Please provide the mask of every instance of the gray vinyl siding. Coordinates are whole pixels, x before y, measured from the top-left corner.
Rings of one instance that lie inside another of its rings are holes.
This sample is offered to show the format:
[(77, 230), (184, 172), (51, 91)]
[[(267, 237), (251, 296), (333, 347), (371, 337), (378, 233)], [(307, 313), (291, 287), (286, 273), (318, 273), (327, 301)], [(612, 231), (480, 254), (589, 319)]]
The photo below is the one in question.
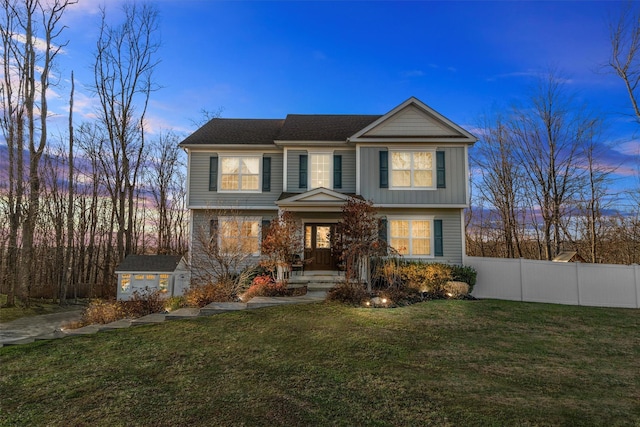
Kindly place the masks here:
[[(342, 193), (355, 193), (356, 187), (356, 155), (355, 150), (335, 150), (333, 154), (342, 156), (342, 188), (335, 190)], [(308, 154), (308, 150), (288, 150), (287, 181), (288, 192), (300, 193), (310, 190), (307, 188), (300, 188), (299, 183), (299, 159), (300, 155)], [(308, 169), (309, 174), (311, 165), (309, 159)]]
[[(271, 157), (271, 189), (269, 192), (253, 193), (228, 193), (209, 191), (209, 171), (210, 157), (219, 155), (218, 153), (212, 152), (190, 152), (189, 198), (189, 206), (203, 207), (230, 206), (236, 206), (240, 208), (244, 206), (275, 206), (274, 202), (277, 200), (283, 190), (282, 174), (283, 162), (283, 157), (282, 153), (269, 153), (263, 155)], [(262, 153), (246, 153), (246, 155), (262, 155)], [(259, 181), (262, 184), (262, 175)]]
[(425, 259), (428, 262), (441, 262), (451, 264), (462, 264), (463, 252), (462, 242), (463, 242), (461, 215), (463, 215), (463, 209), (384, 209), (379, 212), (382, 217), (397, 215), (398, 216), (411, 216), (416, 215), (433, 216), (434, 220), (442, 219), (443, 231), (443, 255)]
[[(466, 200), (466, 191), (465, 156), (463, 147), (446, 147), (437, 149), (445, 152), (445, 164), (446, 188), (434, 190), (398, 190), (379, 188), (379, 152), (387, 149), (382, 147), (362, 147), (360, 151), (361, 161), (360, 169), (361, 195), (366, 199), (382, 204), (437, 204), (441, 205), (452, 204), (464, 204)], [(392, 184), (391, 173), (391, 168), (389, 165), (389, 188)]]

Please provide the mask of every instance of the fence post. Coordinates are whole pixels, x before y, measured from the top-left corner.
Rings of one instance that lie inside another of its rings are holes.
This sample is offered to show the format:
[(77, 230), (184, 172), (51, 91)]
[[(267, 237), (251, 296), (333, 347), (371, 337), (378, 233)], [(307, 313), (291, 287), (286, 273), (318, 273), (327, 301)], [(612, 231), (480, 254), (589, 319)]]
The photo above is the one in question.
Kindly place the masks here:
[(577, 301), (579, 306), (581, 305), (580, 282), (580, 262), (575, 262), (576, 272), (576, 276), (577, 296)]
[(523, 257), (519, 258), (520, 277), (520, 281), (521, 301), (524, 301), (524, 284), (523, 265)]
[(634, 269), (635, 288), (636, 302), (636, 308), (640, 308), (640, 289), (639, 291), (640, 285), (640, 265), (636, 264), (633, 265)]

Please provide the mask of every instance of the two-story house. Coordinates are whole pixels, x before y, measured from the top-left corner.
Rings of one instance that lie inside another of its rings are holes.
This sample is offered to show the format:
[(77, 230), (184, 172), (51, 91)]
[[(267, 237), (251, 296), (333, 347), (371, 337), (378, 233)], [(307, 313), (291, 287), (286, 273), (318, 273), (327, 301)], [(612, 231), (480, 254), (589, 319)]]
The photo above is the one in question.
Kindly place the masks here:
[(450, 263), (462, 263), (464, 254), (464, 208), (469, 205), (468, 150), (477, 140), (474, 136), (413, 97), (383, 115), (289, 115), (284, 119), (212, 119), (179, 144), (188, 152), (188, 204), (191, 214), (192, 255), (200, 250), (196, 235), (204, 233), (216, 240), (218, 249), (240, 242), (258, 263), (262, 229), (283, 210), (293, 212), (300, 221), (305, 250), (302, 255), (308, 262), (308, 270), (332, 270), (338, 266), (333, 248), (335, 227), (341, 216), (341, 207), (349, 197), (357, 196), (372, 201), (385, 222), (387, 241), (405, 257)]

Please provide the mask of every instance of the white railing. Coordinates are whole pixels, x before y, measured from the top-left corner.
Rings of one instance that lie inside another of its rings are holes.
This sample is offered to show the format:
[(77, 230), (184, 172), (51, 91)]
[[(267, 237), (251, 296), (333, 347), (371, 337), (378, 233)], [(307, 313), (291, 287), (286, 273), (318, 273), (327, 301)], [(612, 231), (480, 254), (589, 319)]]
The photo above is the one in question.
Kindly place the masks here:
[(477, 272), (477, 282), (472, 293), (476, 298), (484, 298), (590, 306), (636, 308), (640, 308), (640, 265), (622, 265), (577, 263), (563, 263), (522, 259), (512, 259), (473, 257), (466, 257), (465, 264), (475, 268)]

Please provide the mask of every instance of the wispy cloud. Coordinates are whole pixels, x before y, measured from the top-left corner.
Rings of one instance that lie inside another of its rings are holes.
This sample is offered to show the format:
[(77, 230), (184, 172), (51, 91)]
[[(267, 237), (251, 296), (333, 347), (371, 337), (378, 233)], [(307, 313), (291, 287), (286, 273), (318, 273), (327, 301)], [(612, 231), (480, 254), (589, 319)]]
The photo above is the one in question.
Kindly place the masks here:
[[(519, 71), (499, 74), (486, 78), (486, 81), (491, 82), (504, 79), (523, 78), (544, 78), (550, 76), (549, 71), (531, 70), (525, 71)], [(560, 83), (570, 84), (575, 83), (573, 79), (562, 77), (557, 75), (553, 75), (552, 78)]]
[(401, 73), (402, 77), (408, 78), (415, 77), (421, 77), (425, 75), (425, 72), (421, 70), (415, 69), (414, 70), (404, 71)]
[(316, 51), (313, 51), (313, 59), (319, 61), (323, 61), (328, 59), (328, 56), (323, 52), (318, 50), (314, 50)]

